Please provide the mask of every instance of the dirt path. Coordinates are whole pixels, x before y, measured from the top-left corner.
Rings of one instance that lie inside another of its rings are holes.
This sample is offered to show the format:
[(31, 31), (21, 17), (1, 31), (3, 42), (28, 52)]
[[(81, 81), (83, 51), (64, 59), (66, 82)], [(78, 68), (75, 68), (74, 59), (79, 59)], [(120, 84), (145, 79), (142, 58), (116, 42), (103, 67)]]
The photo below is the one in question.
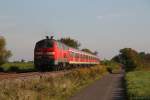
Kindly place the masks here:
[(97, 81), (91, 85), (86, 88), (82, 90), (77, 94), (70, 99), (71, 100), (126, 100), (125, 98), (125, 94), (123, 86), (123, 81), (124, 75), (123, 73), (121, 74), (109, 74), (105, 76), (100, 80)]

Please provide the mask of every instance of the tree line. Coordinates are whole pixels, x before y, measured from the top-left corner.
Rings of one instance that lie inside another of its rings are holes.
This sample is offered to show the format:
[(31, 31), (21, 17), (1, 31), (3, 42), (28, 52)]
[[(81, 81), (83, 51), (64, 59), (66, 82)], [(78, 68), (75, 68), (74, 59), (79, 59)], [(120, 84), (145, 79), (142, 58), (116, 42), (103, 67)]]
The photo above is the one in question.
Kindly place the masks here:
[[(78, 41), (69, 37), (65, 37), (67, 38), (62, 38), (57, 41), (59, 41), (67, 45), (68, 46), (78, 49), (81, 47), (81, 43)], [(87, 48), (84, 48), (80, 50), (91, 54), (98, 55), (98, 52), (96, 51), (93, 52), (93, 51)]]
[(112, 58), (112, 60), (120, 63), (124, 65), (126, 70), (127, 71), (131, 71), (135, 70), (144, 69), (150, 68), (150, 53), (140, 52), (137, 51), (131, 48), (123, 48), (125, 49), (121, 49), (119, 54)]

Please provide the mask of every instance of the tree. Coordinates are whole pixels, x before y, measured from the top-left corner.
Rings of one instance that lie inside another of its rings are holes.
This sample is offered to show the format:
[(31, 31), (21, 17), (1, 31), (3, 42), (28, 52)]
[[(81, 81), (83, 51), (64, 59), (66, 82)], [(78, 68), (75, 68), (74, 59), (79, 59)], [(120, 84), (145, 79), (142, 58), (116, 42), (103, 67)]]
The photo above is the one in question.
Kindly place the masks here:
[(85, 48), (84, 49), (80, 50), (94, 55), (98, 55), (98, 52), (97, 51), (93, 52), (89, 49)]
[(24, 63), (26, 61), (23, 59), (21, 59), (21, 63)]
[(150, 62), (150, 54), (149, 53), (141, 52), (139, 54), (142, 59), (146, 61)]
[(81, 45), (77, 40), (73, 39), (72, 39), (69, 37), (65, 38), (61, 38), (60, 40), (57, 40), (69, 46), (74, 48), (79, 49), (79, 48)]
[(120, 50), (120, 54), (114, 57), (112, 60), (116, 61), (125, 65), (127, 71), (131, 71), (135, 69), (142, 68), (143, 66), (142, 67), (142, 62), (141, 57), (140, 57), (138, 52), (130, 48), (125, 48)]
[(149, 53), (141, 52), (140, 51), (139, 56), (140, 56), (142, 60), (142, 64), (143, 64), (145, 68), (148, 67), (150, 67), (150, 54)]
[(0, 36), (0, 65), (1, 65), (8, 61), (8, 59), (11, 55), (11, 51), (7, 50), (5, 47), (6, 46), (6, 42), (4, 37)]
[(89, 49), (85, 48), (80, 51), (82, 51), (93, 54), (93, 52)]
[(97, 56), (98, 55), (98, 51), (95, 51), (93, 54)]

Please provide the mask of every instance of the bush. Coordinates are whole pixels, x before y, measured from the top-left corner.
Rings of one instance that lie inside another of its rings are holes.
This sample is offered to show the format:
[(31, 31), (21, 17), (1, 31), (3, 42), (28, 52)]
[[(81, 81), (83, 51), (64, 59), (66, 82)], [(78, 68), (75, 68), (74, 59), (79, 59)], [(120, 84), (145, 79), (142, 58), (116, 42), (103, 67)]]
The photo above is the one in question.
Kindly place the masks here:
[(11, 66), (8, 70), (8, 72), (19, 72), (19, 68), (16, 66)]
[(4, 72), (4, 70), (1, 66), (0, 68), (0, 72)]

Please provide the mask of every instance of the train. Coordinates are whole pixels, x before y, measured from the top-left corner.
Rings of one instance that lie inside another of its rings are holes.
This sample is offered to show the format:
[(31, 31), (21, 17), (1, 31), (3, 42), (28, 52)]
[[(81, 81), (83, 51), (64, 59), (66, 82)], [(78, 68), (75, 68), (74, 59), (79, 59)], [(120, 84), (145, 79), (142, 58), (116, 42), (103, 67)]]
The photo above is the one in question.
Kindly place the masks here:
[(35, 67), (39, 70), (46, 70), (48, 69), (55, 70), (70, 69), (76, 67), (89, 66), (96, 65), (100, 63), (100, 59), (95, 55), (90, 53), (84, 52), (80, 50), (70, 47), (63, 43), (57, 40), (53, 39), (53, 36), (50, 37), (46, 36), (46, 38), (41, 40), (37, 42), (36, 43), (34, 50), (34, 63)]

